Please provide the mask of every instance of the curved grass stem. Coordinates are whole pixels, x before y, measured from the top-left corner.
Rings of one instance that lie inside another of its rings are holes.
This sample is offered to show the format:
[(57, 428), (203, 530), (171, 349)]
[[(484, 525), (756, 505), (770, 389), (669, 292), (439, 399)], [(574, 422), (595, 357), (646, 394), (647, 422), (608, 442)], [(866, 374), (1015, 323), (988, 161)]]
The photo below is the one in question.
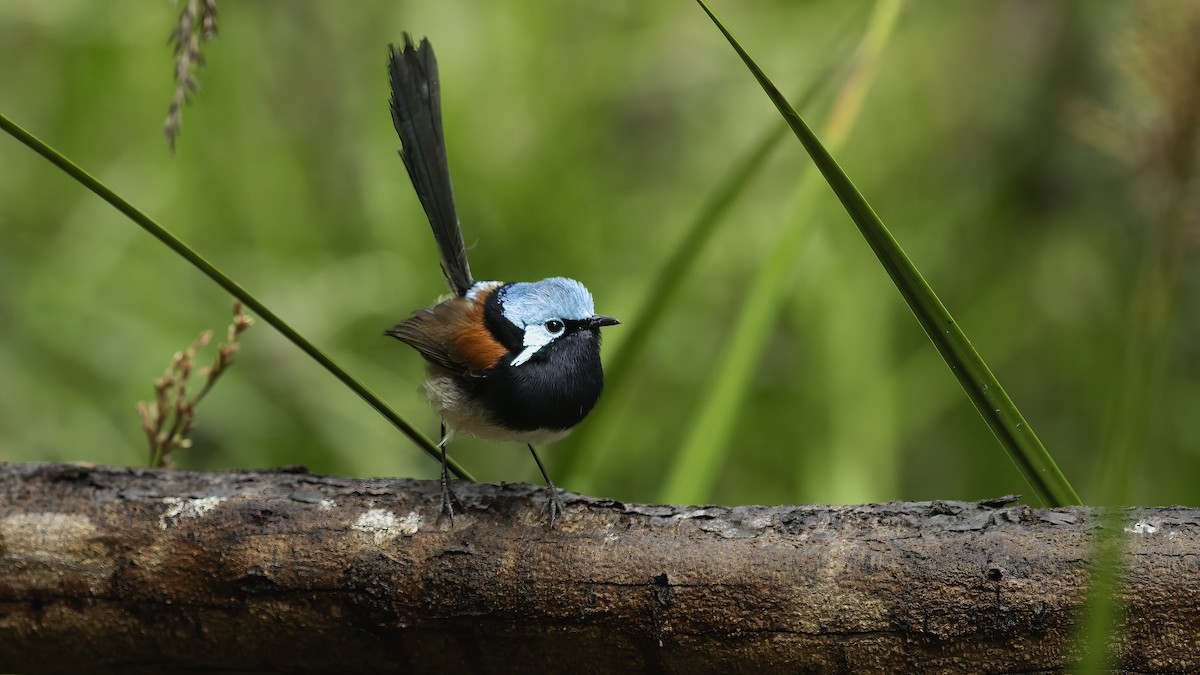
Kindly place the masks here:
[(1080, 504), (1079, 497), (1042, 443), (954, 319), (857, 188), (799, 115), (704, 1), (696, 1), (723, 34), (787, 122), (875, 253), (927, 334), (987, 424), (1041, 500), (1051, 506)]
[[(797, 189), (797, 212), (782, 228), (769, 253), (756, 273), (736, 321), (728, 346), (712, 370), (711, 381), (694, 416), (679, 452), (666, 474), (659, 498), (668, 502), (691, 502), (707, 500), (725, 457), (756, 366), (786, 297), (787, 281), (810, 230), (811, 214), (820, 185), (818, 176), (810, 171), (804, 174)], [(876, 6), (858, 45), (847, 76), (835, 97), (825, 127), (835, 149), (848, 137), (874, 75), (881, 54), (890, 36), (898, 11), (898, 0), (881, 0)]]
[[(198, 269), (229, 293), (240, 300), (256, 314), (323, 367), (365, 401), (434, 459), (441, 462), (441, 453), (431, 441), (369, 389), (326, 355), (240, 285), (148, 216), (127, 202), (77, 165), (5, 116), (0, 113), (0, 128), (33, 150), (100, 197)], [(466, 470), (451, 458), (447, 458), (447, 464), (451, 471), (464, 480), (475, 480)]]

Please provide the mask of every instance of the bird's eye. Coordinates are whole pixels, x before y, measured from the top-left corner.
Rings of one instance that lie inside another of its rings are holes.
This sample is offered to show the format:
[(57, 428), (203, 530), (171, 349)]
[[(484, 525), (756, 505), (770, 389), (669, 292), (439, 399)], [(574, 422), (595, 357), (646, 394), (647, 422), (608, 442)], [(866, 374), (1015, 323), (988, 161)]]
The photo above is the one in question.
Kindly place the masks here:
[(549, 333), (556, 334), (561, 333), (565, 327), (564, 323), (560, 320), (556, 319), (552, 319), (544, 323), (544, 326)]

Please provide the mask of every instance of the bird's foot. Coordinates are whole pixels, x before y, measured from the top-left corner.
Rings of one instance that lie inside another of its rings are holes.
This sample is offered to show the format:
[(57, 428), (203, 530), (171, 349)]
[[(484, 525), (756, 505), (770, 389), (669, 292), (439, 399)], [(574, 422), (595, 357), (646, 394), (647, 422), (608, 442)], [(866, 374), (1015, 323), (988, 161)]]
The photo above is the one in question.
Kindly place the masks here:
[(440, 521), (444, 518), (448, 518), (451, 523), (453, 523), (454, 515), (454, 505), (457, 501), (461, 506), (450, 487), (449, 481), (444, 478), (441, 482), (441, 496), (438, 520)]
[(548, 529), (554, 529), (559, 516), (565, 514), (565, 507), (560, 495), (560, 490), (551, 483), (545, 488), (547, 501), (544, 509), (549, 509)]

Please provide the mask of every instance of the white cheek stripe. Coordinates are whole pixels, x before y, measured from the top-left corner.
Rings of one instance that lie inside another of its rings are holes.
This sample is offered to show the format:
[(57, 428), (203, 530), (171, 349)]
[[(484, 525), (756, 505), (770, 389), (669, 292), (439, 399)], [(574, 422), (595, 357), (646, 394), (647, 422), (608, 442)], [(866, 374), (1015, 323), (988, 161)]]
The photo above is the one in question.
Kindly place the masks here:
[(526, 327), (523, 336), (523, 344), (525, 349), (512, 360), (510, 366), (518, 366), (526, 362), (542, 347), (550, 343), (557, 337), (562, 334), (562, 330), (556, 334), (547, 330), (543, 324), (537, 324)]
[(510, 366), (518, 366), (528, 361), (543, 345), (527, 345), (524, 350), (516, 357), (511, 361)]

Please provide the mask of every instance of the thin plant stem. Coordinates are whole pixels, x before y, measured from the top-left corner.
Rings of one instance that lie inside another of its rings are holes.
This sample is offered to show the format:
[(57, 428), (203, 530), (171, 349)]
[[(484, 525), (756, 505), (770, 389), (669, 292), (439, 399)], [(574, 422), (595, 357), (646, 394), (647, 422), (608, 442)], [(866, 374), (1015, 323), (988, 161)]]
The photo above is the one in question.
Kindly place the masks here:
[[(68, 175), (103, 199), (177, 254), (189, 262), (233, 296), (239, 299), (255, 313), (359, 396), (434, 459), (441, 461), (441, 453), (431, 441), (369, 389), (326, 355), (242, 287), (187, 245), (149, 217), (137, 209), (67, 158), (0, 113), (0, 128), (52, 163)], [(461, 479), (474, 481), (473, 477), (453, 459), (448, 458), (447, 465)]]

